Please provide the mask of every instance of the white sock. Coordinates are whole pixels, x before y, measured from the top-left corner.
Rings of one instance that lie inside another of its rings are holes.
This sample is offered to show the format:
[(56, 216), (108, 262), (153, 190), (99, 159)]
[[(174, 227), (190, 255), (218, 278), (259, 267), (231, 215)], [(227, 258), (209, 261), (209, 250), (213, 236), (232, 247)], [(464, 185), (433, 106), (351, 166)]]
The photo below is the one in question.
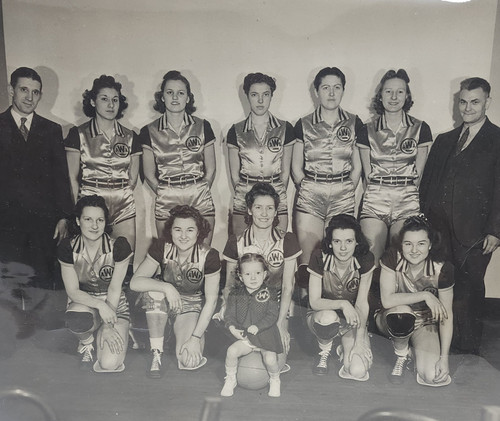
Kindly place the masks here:
[(163, 352), (163, 347), (164, 337), (159, 337), (161, 338), (150, 338), (150, 343), (151, 349), (157, 349), (161, 352)]
[(319, 347), (321, 351), (326, 351), (330, 352), (332, 347), (333, 341), (330, 342), (326, 344), (323, 344), (319, 342), (318, 343)]

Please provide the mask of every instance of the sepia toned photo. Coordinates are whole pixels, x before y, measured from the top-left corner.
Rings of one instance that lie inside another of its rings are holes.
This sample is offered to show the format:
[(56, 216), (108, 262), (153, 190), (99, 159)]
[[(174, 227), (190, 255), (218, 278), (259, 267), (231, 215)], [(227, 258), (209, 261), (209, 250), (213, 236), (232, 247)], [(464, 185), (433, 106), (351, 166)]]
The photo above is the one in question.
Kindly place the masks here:
[(500, 3), (496, 0), (216, 0), (205, 2), (198, 0), (0, 0), (0, 413), (0, 421), (171, 420), (500, 421), (500, 148)]

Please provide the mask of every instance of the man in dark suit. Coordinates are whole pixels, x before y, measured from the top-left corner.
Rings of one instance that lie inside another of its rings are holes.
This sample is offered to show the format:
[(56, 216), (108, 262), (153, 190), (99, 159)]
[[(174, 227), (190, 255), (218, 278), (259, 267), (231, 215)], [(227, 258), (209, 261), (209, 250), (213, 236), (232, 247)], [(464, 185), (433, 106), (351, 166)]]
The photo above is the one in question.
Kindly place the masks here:
[(493, 251), (500, 245), (500, 128), (490, 122), (485, 113), (491, 103), (489, 82), (481, 78), (469, 78), (461, 82), (458, 104), (463, 123), (460, 127), (438, 136), (431, 149), (424, 171), (420, 187), (421, 209), (428, 217), (433, 225), (441, 232), (451, 260), (455, 267), (454, 327), (453, 349), (466, 354), (479, 354), (482, 332), (481, 311), (484, 306), (485, 291), (484, 276)]
[(69, 216), (72, 209), (69, 180), (61, 126), (34, 113), (42, 94), (42, 82), (38, 73), (33, 69), (22, 67), (13, 71), (8, 89), (12, 100), (12, 106), (0, 115), (0, 260), (5, 264), (12, 262), (20, 262), (34, 268), (33, 285), (39, 288), (56, 289), (63, 287), (54, 272), (56, 239), (65, 235), (66, 227), (64, 217)]

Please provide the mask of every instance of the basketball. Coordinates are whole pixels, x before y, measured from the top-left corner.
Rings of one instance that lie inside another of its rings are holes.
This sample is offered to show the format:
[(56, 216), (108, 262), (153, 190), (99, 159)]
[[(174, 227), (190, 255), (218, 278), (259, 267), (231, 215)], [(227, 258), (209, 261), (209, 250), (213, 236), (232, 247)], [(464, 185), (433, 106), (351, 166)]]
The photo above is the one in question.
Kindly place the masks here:
[[(238, 366), (237, 377), (238, 386), (240, 386), (247, 389), (254, 390), (262, 389), (268, 385), (269, 375), (262, 359), (261, 353), (257, 351), (254, 351), (249, 354), (240, 358)], [(285, 364), (286, 358), (284, 354), (278, 354), (278, 362), (280, 369)]]

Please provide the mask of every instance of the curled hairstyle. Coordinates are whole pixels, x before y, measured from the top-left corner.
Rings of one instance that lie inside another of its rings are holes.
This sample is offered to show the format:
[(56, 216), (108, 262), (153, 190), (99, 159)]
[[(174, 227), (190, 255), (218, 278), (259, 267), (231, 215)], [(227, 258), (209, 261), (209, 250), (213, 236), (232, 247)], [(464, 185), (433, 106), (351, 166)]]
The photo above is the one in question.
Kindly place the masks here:
[(206, 219), (202, 216), (198, 210), (191, 206), (187, 205), (178, 205), (170, 210), (170, 215), (166, 221), (163, 233), (163, 236), (168, 243), (172, 243), (172, 227), (175, 221), (175, 219), (179, 218), (184, 219), (191, 218), (195, 221), (198, 231), (197, 244), (201, 244), (207, 237), (211, 229), (210, 225)]
[(11, 75), (10, 80), (10, 84), (14, 89), (16, 86), (19, 78), (28, 78), (39, 82), (40, 84), (40, 92), (42, 89), (42, 81), (40, 75), (33, 69), (26, 67), (18, 67)]
[(407, 232), (425, 231), (429, 239), (432, 248), (429, 251), (429, 256), (433, 261), (440, 262), (444, 261), (444, 256), (440, 233), (434, 229), (424, 214), (420, 214), (420, 215), (407, 218), (404, 223), (396, 239), (397, 243), (396, 244), (398, 250), (402, 253), (402, 245), (404, 237)]
[(258, 72), (256, 73), (251, 73), (245, 76), (243, 84), (243, 89), (246, 95), (248, 96), (251, 86), (258, 83), (264, 83), (268, 85), (271, 90), (271, 96), (276, 89), (276, 82), (274, 78), (262, 73)]
[[(251, 189), (251, 190), (246, 193), (245, 198), (246, 205), (248, 210), (250, 210), (254, 203), (256, 198), (260, 196), (270, 196), (273, 200), (277, 211), (280, 201), (279, 195), (271, 184), (262, 182), (257, 182)], [(253, 221), (252, 215), (247, 213), (245, 216), (245, 222), (249, 227)], [(277, 213), (273, 222), (273, 227), (276, 227), (279, 223), (279, 218)]]
[(171, 80), (181, 81), (186, 87), (188, 97), (188, 101), (185, 108), (185, 112), (190, 115), (196, 111), (194, 95), (191, 90), (190, 84), (187, 78), (180, 73), (179, 71), (175, 70), (171, 70), (164, 75), (161, 85), (160, 90), (154, 93), (155, 103), (153, 107), (154, 109), (162, 114), (166, 112), (166, 106), (164, 102), (163, 95), (165, 87), (167, 82)]
[(87, 90), (82, 94), (83, 100), (83, 112), (87, 117), (92, 118), (96, 116), (96, 110), (90, 101), (96, 101), (96, 99), (101, 90), (105, 88), (115, 89), (117, 91), (119, 98), (119, 107), (116, 119), (122, 118), (124, 114), (124, 110), (128, 107), (128, 103), (126, 101), (126, 97), (121, 93), (122, 85), (114, 79), (114, 77), (106, 75), (102, 75), (98, 78), (94, 79), (91, 90)]
[(262, 264), (263, 270), (267, 272), (265, 279), (263, 280), (265, 284), (268, 279), (269, 275), (269, 271), (267, 263), (262, 255), (257, 253), (244, 253), (238, 260), (236, 270), (236, 274), (238, 279), (242, 280), (241, 276), (242, 272), (241, 268), (244, 263), (257, 262)]
[(385, 110), (382, 101), (382, 93), (386, 81), (397, 78), (402, 80), (405, 82), (407, 95), (403, 109), (406, 112), (408, 112), (414, 103), (412, 97), (409, 85), (410, 79), (407, 73), (404, 69), (400, 69), (396, 71), (391, 69), (385, 73), (380, 82), (378, 86), (376, 94), (372, 101), (372, 106), (375, 111), (378, 115), (383, 115)]
[(313, 82), (313, 85), (316, 91), (318, 91), (324, 77), (331, 75), (332, 76), (337, 76), (341, 81), (343, 89), (344, 87), (345, 89), (346, 79), (344, 74), (339, 68), (335, 67), (324, 67), (326, 68), (321, 69), (316, 75)]
[(482, 78), (476, 77), (471, 77), (473, 78), (468, 78), (464, 80), (460, 83), (460, 90), (468, 90), (468, 91), (480, 88), (481, 89), (486, 93), (488, 98), (490, 96), (491, 88), (489, 82)]
[(73, 211), (73, 218), (70, 219), (70, 222), (68, 227), (69, 233), (71, 237), (81, 234), (81, 230), (76, 221), (76, 220), (81, 218), (84, 208), (88, 207), (92, 207), (101, 208), (104, 213), (105, 222), (106, 226), (105, 229), (105, 233), (109, 234), (113, 231), (110, 222), (109, 211), (106, 205), (104, 198), (100, 196), (96, 195), (92, 195), (88, 196), (84, 196), (78, 200)]
[(353, 256), (355, 257), (359, 257), (367, 254), (369, 250), (369, 243), (362, 231), (359, 223), (353, 216), (345, 214), (339, 214), (332, 217), (326, 229), (325, 236), (322, 242), (322, 251), (327, 254), (333, 255), (333, 250), (331, 245), (332, 241), (333, 231), (337, 229), (352, 229), (355, 234), (355, 239), (357, 243)]

